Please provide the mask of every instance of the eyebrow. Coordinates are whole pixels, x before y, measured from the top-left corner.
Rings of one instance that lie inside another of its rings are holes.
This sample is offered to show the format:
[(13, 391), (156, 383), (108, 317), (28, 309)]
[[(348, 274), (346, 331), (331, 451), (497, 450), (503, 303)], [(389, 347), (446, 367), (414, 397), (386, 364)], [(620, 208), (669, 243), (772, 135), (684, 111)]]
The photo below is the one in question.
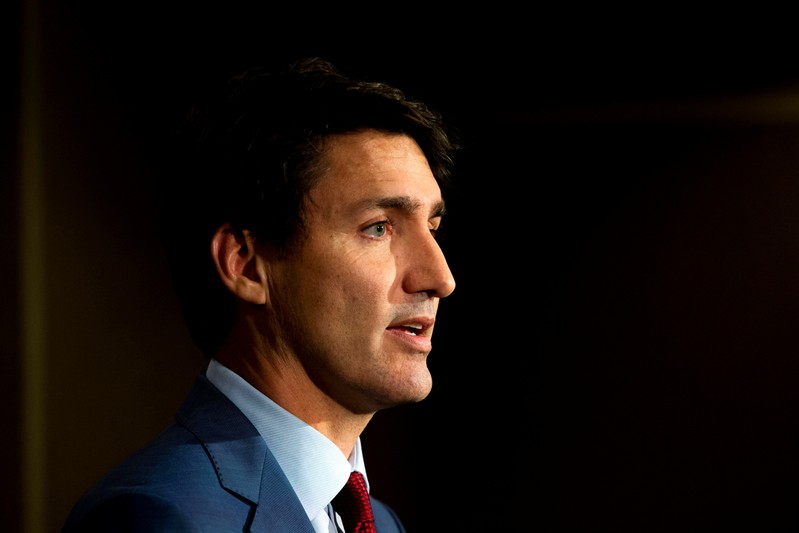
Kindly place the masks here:
[[(395, 209), (411, 213), (418, 211), (422, 207), (422, 203), (407, 196), (391, 196), (389, 197), (381, 197), (369, 199), (360, 204), (360, 208), (372, 208)], [(435, 204), (431, 210), (431, 217), (439, 217), (446, 214), (445, 203), (441, 200)]]

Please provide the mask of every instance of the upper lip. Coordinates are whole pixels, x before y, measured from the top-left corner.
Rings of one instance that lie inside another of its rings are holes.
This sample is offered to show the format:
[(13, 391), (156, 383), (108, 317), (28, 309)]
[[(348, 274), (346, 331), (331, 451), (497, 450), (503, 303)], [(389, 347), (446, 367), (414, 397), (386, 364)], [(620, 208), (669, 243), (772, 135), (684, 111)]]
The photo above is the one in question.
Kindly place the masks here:
[(413, 317), (402, 317), (396, 319), (389, 324), (388, 328), (398, 328), (402, 327), (415, 329), (417, 334), (422, 335), (426, 334), (431, 329), (435, 322), (435, 318), (430, 316), (415, 316)]

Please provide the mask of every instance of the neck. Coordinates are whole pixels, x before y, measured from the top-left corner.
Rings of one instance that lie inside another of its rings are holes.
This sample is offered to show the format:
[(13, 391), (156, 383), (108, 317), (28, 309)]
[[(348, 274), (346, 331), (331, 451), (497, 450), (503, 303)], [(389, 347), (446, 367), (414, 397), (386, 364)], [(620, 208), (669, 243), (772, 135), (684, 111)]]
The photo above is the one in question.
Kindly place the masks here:
[(358, 438), (373, 417), (374, 413), (354, 413), (336, 401), (317, 386), (296, 359), (261, 356), (250, 352), (248, 358), (241, 355), (247, 352), (224, 347), (217, 352), (215, 358), (277, 404), (318, 431), (334, 443), (346, 457), (350, 457)]

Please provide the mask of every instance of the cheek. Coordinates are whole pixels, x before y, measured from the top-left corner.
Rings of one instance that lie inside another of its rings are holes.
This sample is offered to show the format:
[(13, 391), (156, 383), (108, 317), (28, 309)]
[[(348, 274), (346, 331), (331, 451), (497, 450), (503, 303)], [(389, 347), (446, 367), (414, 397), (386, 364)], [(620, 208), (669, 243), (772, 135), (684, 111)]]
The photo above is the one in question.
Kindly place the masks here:
[(390, 295), (396, 285), (396, 265), (393, 257), (385, 248), (352, 246), (347, 242), (341, 242), (333, 235), (323, 246), (309, 246), (291, 274), (292, 282), (302, 297), (320, 307), (325, 307), (328, 313), (337, 308), (351, 313), (363, 309), (377, 307), (390, 300)]
[(337, 299), (343, 306), (353, 312), (357, 312), (360, 308), (364, 312), (374, 312), (373, 309), (379, 307), (389, 300), (387, 296), (390, 290), (391, 282), (381, 276), (379, 272), (349, 272), (346, 276), (336, 277), (328, 294)]

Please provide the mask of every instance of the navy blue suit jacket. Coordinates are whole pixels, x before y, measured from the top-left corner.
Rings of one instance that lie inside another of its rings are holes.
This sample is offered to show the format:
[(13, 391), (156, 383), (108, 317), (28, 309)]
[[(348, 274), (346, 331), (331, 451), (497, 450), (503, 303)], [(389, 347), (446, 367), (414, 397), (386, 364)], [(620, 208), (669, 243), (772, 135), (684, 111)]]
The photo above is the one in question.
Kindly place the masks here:
[[(124, 462), (86, 492), (73, 508), (63, 528), (62, 533), (97, 531), (110, 532), (239, 532), (314, 533), (311, 523), (283, 472), (262, 438), (242, 412), (201, 374), (195, 384), (173, 423), (151, 442)], [(378, 533), (405, 533), (404, 527), (393, 510), (378, 500), (372, 499)]]

